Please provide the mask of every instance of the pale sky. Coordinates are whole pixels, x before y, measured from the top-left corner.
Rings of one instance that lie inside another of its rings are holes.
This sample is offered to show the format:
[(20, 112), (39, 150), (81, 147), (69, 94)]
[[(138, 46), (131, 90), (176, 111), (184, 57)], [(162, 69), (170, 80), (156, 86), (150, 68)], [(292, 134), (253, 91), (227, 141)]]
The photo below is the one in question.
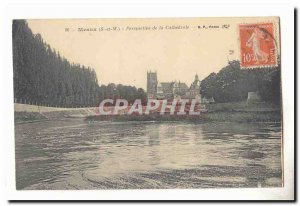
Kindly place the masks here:
[[(146, 78), (147, 70), (158, 71), (158, 82), (165, 82), (175, 80), (179, 80), (186, 83), (189, 86), (192, 82), (196, 73), (199, 75), (200, 81), (212, 72), (217, 72), (223, 67), (227, 65), (228, 60), (239, 59), (239, 38), (238, 25), (242, 23), (258, 23), (275, 22), (278, 31), (278, 19), (273, 17), (264, 17), (262, 18), (179, 18), (157, 19), (93, 19), (43, 20), (26, 20), (34, 33), (40, 33), (45, 42), (46, 42), (63, 56), (71, 62), (77, 63), (94, 68), (97, 74), (99, 84), (105, 84), (112, 83), (136, 86), (146, 89)], [(101, 27), (107, 28), (118, 27), (120, 31), (98, 31)], [(190, 27), (187, 29), (168, 29), (166, 26), (170, 27), (175, 26), (186, 26)], [(140, 27), (142, 26), (149, 27), (151, 30), (130, 30), (134, 27)], [(78, 28), (96, 28), (97, 31), (78, 31)], [(203, 28), (199, 29), (198, 26), (204, 27), (214, 26), (219, 26), (219, 28)], [(222, 25), (229, 25), (229, 29), (221, 28)], [(233, 50), (233, 54), (229, 55), (229, 50)], [(65, 28), (69, 28), (68, 33)]]

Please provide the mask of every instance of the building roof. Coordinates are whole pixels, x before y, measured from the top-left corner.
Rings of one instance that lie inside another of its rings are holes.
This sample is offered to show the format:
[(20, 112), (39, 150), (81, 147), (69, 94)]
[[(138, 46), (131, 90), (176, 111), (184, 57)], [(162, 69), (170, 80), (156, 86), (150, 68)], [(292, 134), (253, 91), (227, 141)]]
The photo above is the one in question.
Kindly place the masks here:
[(174, 83), (175, 82), (162, 82), (160, 83), (163, 88), (172, 88), (172, 87)]
[(179, 88), (182, 89), (189, 89), (187, 85), (185, 84), (187, 83), (183, 83), (179, 82)]
[[(163, 88), (164, 89), (172, 89), (175, 83), (176, 82), (161, 82), (160, 84)], [(187, 83), (183, 83), (179, 82), (180, 83), (177, 83), (179, 88), (182, 89), (189, 89), (187, 85), (185, 84)]]

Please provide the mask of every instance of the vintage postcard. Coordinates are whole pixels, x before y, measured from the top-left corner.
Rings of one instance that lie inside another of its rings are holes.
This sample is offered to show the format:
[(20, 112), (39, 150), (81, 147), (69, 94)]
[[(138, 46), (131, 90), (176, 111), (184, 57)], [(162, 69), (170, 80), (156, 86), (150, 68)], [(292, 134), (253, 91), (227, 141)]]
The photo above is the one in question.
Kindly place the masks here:
[(16, 190), (100, 190), (123, 189), (192, 189), (215, 188), (279, 188), (284, 186), (283, 154), (282, 149), (283, 134), (282, 101), (281, 94), (280, 17), (238, 17), (215, 18), (204, 18), (69, 19), (13, 19), (13, 60)]

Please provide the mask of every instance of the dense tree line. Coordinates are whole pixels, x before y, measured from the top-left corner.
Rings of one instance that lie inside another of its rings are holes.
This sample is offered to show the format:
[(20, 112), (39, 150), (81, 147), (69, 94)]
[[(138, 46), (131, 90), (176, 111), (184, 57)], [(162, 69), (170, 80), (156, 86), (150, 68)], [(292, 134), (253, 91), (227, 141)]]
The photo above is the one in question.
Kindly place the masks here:
[(133, 86), (125, 86), (120, 84), (116, 85), (112, 83), (110, 84), (106, 85), (108, 86), (102, 85), (100, 87), (100, 100), (107, 99), (125, 99), (127, 100), (129, 104), (131, 104), (137, 99), (141, 99), (143, 105), (146, 105), (147, 101), (147, 96), (145, 91), (141, 88), (137, 88)]
[(217, 73), (212, 73), (201, 82), (201, 86), (200, 93), (204, 96), (208, 98), (213, 97), (216, 102), (227, 102), (242, 101), (246, 100), (249, 92), (257, 92), (261, 97), (263, 101), (270, 101), (279, 104), (281, 95), (280, 93), (281, 89), (280, 78), (280, 65), (276, 67), (257, 68), (247, 69), (241, 69), (239, 61), (231, 61), (228, 65), (223, 68)]
[(25, 20), (15, 20), (13, 23), (13, 47), (14, 91), (15, 102), (64, 107), (79, 107), (94, 106), (98, 105), (101, 100), (108, 97), (115, 98), (120, 97), (127, 99), (131, 102), (133, 98), (144, 98), (146, 95), (144, 90), (129, 86), (109, 84), (108, 86), (99, 86), (96, 74), (94, 69), (77, 64), (71, 63), (52, 48), (42, 38), (40, 34), (33, 34)]

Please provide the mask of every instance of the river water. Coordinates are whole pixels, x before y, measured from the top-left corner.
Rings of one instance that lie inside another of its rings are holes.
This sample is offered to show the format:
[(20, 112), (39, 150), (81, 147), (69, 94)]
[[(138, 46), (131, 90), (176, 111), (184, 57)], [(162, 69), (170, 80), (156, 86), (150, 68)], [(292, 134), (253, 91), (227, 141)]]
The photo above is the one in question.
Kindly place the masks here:
[(281, 153), (281, 126), (277, 123), (189, 123), (167, 122), (160, 123), (148, 122), (98, 122), (92, 123), (86, 122), (81, 119), (68, 119), (68, 120), (40, 122), (23, 124), (17, 124), (15, 128), (16, 158), (16, 183), (17, 189), (126, 189), (153, 188), (205, 188), (246, 187), (278, 187), (282, 186)]

